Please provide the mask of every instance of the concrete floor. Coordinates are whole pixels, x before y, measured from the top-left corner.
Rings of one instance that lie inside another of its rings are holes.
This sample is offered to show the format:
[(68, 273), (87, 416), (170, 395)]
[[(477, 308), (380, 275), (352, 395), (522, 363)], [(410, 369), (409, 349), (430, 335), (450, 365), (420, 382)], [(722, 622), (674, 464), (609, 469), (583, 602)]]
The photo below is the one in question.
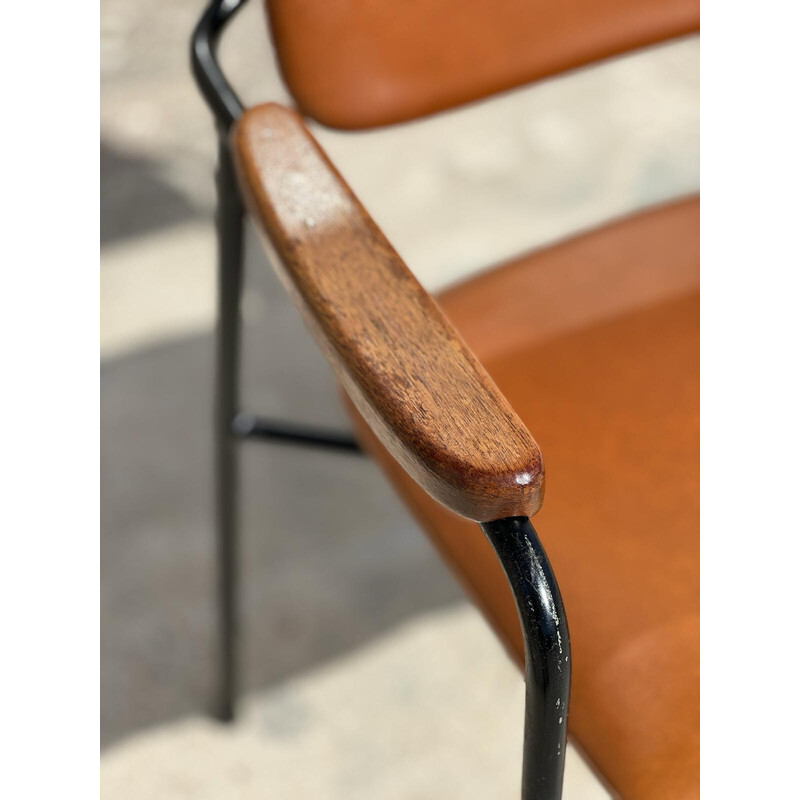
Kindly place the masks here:
[[(213, 128), (187, 73), (187, 36), (202, 4), (183, 0), (173, 2), (102, 0), (102, 213), (102, 772), (104, 797), (457, 797), (515, 796), (518, 779), (522, 684), (489, 632), (375, 468), (359, 458), (256, 445), (243, 447), (243, 681), (247, 697), (242, 724), (222, 729), (204, 719), (212, 676), (213, 568), (211, 516), (210, 432), (213, 302)], [(375, 133), (343, 134), (316, 128), (319, 138), (421, 280), (433, 289), (497, 260), (647, 204), (697, 188), (697, 42), (688, 40), (420, 123)], [(345, 426), (330, 375), (250, 237), (245, 305), (245, 407), (304, 420)], [(259, 3), (247, 6), (223, 49), (223, 58), (247, 102), (285, 98), (266, 41)], [(570, 756), (568, 798), (606, 796), (574, 752)]]
[[(242, 721), (229, 731), (201, 717), (189, 717), (137, 736), (105, 754), (102, 775), (103, 797), (145, 797), (149, 800), (235, 798), (349, 798), (353, 800), (427, 798), (512, 798), (518, 795), (524, 685), (480, 617), (464, 606), (455, 609), (424, 614), (337, 660), (250, 696), (243, 705)], [(568, 746), (564, 797), (571, 799), (598, 800), (609, 797), (577, 753)]]

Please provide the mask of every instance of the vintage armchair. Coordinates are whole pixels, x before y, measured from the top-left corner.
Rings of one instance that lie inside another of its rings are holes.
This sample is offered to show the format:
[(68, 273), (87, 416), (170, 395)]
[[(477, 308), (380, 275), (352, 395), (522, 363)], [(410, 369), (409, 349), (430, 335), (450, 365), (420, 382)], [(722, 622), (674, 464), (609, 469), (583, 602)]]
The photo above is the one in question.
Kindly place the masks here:
[[(439, 111), (561, 71), (696, 30), (700, 17), (695, 0), (503, 0), (495, 3), (431, 0), (353, 2), (349, 0), (268, 0), (266, 5), (280, 68), (298, 111), (270, 103), (244, 110), (213, 56), (217, 36), (244, 0), (212, 1), (191, 40), (194, 73), (216, 119), (219, 133), (218, 214), (220, 282), (217, 369), (216, 456), (220, 629), (218, 718), (232, 719), (236, 692), (236, 443), (249, 435), (370, 453), (374, 456), (524, 672), (526, 684), (523, 798), (560, 798), (567, 730), (612, 790), (629, 798), (688, 798), (699, 794), (698, 200), (694, 197), (651, 209), (484, 272), (432, 299), (413, 276), (304, 125), (303, 116), (343, 130), (388, 125)], [(245, 415), (238, 404), (239, 315), (244, 207), (260, 227), (269, 258), (343, 387), (358, 439)], [(529, 520), (537, 512), (559, 584)], [(544, 452), (552, 487), (544, 505)]]

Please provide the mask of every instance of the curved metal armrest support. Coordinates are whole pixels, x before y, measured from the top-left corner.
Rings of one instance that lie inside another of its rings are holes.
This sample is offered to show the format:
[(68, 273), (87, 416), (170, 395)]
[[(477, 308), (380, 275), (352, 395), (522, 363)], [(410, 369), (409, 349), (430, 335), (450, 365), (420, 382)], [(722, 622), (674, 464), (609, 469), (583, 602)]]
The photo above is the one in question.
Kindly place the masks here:
[(522, 790), (522, 800), (558, 800), (561, 796), (564, 772), (571, 675), (570, 642), (566, 616), (557, 583), (544, 550), (530, 521), (526, 518), (509, 518), (481, 525), (502, 565), (515, 599), (524, 640), (526, 693)]
[(274, 103), (247, 110), (232, 131), (232, 144), (246, 206), (261, 227), (277, 271), (339, 379), (363, 417), (394, 457), (431, 496), (458, 514), (480, 522), (534, 514), (541, 506), (544, 477), (541, 453), (535, 441), (472, 352), (399, 257), (295, 113)]
[(226, 130), (240, 117), (243, 111), (243, 105), (220, 69), (216, 56), (216, 50), (219, 36), (227, 23), (243, 6), (247, 0), (212, 0), (201, 17), (192, 34), (190, 54), (193, 74), (206, 101), (212, 110), (219, 126)]

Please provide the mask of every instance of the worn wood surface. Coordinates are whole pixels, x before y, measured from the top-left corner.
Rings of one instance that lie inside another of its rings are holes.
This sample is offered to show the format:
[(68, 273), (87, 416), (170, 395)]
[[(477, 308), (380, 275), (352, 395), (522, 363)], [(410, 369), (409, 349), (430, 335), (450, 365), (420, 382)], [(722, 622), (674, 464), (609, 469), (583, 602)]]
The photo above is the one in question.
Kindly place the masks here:
[(350, 398), (377, 436), (402, 466), (433, 498), (462, 516), (479, 521), (534, 514), (541, 505), (544, 487), (542, 455), (532, 436), (432, 298), (422, 288), (322, 152), (296, 113), (273, 103), (248, 110), (232, 132), (234, 151), (245, 201), (263, 231), (272, 262)]

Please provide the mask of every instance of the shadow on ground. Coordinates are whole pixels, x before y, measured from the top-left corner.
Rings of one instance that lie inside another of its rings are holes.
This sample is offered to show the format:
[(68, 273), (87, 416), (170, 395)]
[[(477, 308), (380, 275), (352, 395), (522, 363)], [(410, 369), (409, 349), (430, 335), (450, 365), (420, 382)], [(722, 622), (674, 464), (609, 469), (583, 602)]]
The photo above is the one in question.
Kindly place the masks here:
[(199, 208), (160, 176), (165, 166), (157, 160), (122, 152), (101, 140), (100, 153), (101, 202), (101, 245), (107, 245), (129, 237), (133, 237), (194, 219), (205, 214), (208, 210)]
[[(106, 746), (136, 730), (209, 707), (213, 661), (213, 568), (211, 446), (212, 337), (201, 336), (167, 344), (104, 364), (102, 371), (102, 563), (101, 567), (102, 741)], [(243, 692), (261, 688), (342, 654), (421, 612), (461, 601), (462, 593), (375, 468), (366, 458), (250, 443), (243, 447)], [(268, 293), (270, 297), (245, 358), (246, 400), (257, 408), (342, 426), (332, 381), (284, 298)]]

